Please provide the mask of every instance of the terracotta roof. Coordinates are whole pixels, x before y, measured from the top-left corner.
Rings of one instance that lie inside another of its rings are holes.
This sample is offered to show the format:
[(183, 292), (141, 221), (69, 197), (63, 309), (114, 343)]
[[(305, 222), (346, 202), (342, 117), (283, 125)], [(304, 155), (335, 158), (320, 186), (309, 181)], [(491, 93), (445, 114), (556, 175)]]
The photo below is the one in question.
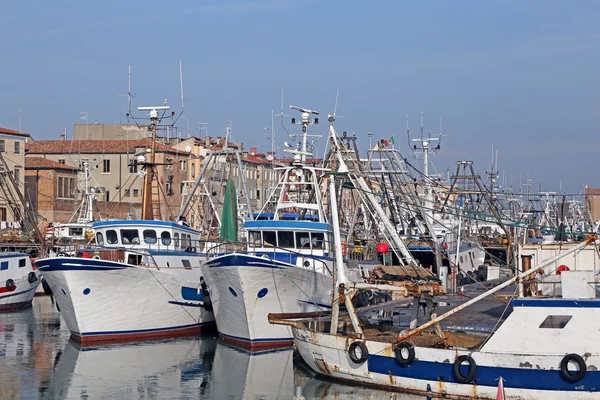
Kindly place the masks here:
[[(150, 148), (151, 140), (147, 138), (136, 140), (66, 140), (36, 141), (25, 145), (27, 154), (66, 154), (70, 153), (97, 154), (112, 154), (133, 153), (140, 148)], [(156, 149), (158, 152), (171, 153), (178, 153), (186, 155), (190, 153), (181, 150), (177, 150), (169, 146), (156, 142)]]
[(79, 170), (76, 167), (60, 163), (40, 157), (25, 157), (25, 169), (59, 169), (73, 171)]
[(585, 188), (584, 190), (584, 194), (590, 196), (599, 196), (600, 194), (600, 189), (598, 188)]
[(26, 137), (30, 137), (30, 134), (9, 129), (0, 127), (0, 133), (2, 134), (6, 134), (19, 136)]

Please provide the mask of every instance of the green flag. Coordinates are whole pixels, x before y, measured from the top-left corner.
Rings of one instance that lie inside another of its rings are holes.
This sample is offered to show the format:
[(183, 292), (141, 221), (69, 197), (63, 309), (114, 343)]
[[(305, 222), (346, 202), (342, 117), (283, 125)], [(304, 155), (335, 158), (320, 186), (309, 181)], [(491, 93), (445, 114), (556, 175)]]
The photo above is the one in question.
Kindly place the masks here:
[(232, 241), (238, 241), (237, 208), (237, 200), (235, 184), (233, 180), (227, 179), (226, 188), (223, 206), (221, 222), (221, 229), (220, 236), (225, 239)]

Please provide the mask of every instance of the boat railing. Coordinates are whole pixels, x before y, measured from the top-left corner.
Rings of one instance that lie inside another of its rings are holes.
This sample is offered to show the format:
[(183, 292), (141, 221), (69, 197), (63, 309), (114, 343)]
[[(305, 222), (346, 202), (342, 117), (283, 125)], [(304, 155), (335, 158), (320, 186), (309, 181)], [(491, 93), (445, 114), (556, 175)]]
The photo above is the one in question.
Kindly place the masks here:
[[(227, 254), (236, 253), (242, 253), (262, 257), (267, 257), (271, 260), (286, 262), (293, 265), (297, 265), (306, 268), (310, 268), (314, 271), (320, 269), (327, 272), (331, 275), (333, 275), (331, 268), (323, 258), (325, 258), (323, 248), (318, 253), (317, 249), (310, 249), (310, 252), (304, 252), (286, 247), (281, 247), (273, 245), (268, 245), (264, 244), (260, 247), (254, 246), (253, 243), (243, 242), (236, 242), (231, 241), (219, 243), (207, 250), (207, 260)], [(299, 257), (303, 260), (302, 265), (295, 264), (294, 260), (298, 260)]]

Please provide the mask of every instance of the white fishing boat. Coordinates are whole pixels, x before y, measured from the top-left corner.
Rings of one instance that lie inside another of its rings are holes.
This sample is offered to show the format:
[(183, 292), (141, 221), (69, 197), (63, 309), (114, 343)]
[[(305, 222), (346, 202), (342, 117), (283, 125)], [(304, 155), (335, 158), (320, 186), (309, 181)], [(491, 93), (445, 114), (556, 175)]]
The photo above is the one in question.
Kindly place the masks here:
[[(156, 175), (154, 159), (154, 145), (147, 163), (144, 156), (138, 160), (144, 168), (144, 193), (142, 205), (142, 220), (119, 220), (96, 222), (93, 227), (97, 247), (81, 248), (76, 257), (56, 257), (39, 260), (34, 262), (53, 292), (62, 315), (73, 337), (85, 344), (92, 342), (111, 340), (137, 340), (199, 333), (204, 326), (214, 324), (213, 314), (203, 308), (204, 292), (200, 285), (200, 265), (206, 258), (199, 248), (200, 233), (182, 223), (154, 220), (152, 186), (156, 187)], [(150, 107), (150, 128), (152, 136), (156, 140), (156, 127), (159, 120), (157, 110), (168, 110), (168, 106)]]
[[(364, 329), (349, 298), (351, 293), (340, 260), (336, 260), (336, 277), (338, 302), (334, 302), (331, 317), (282, 314), (269, 316), (270, 322), (292, 327), (296, 346), (304, 361), (317, 373), (336, 379), (385, 389), (446, 398), (497, 399), (499, 380), (503, 381), (506, 398), (531, 399), (596, 399), (600, 390), (600, 331), (596, 322), (600, 317), (600, 300), (596, 298), (596, 278), (593, 271), (563, 271), (561, 275), (562, 298), (538, 298), (528, 297), (511, 300), (513, 311), (488, 335), (460, 332), (444, 332), (439, 325), (440, 321), (516, 282), (521, 282), (566, 255), (577, 251), (596, 240), (596, 237), (540, 264), (453, 309), (410, 331), (395, 331), (387, 327), (387, 333), (376, 329)], [(345, 302), (348, 316), (339, 316), (339, 302)], [(334, 237), (336, 244), (340, 237), (334, 225)], [(433, 332), (426, 330), (432, 326)]]
[(33, 269), (29, 256), (21, 253), (4, 252), (0, 254), (0, 286), (0, 310), (17, 309), (30, 306), (37, 288), (40, 282), (38, 275)]
[(330, 237), (331, 227), (322, 201), (321, 176), (325, 170), (307, 165), (306, 156), (311, 154), (306, 152), (307, 128), (311, 123), (310, 114), (319, 114), (310, 110), (300, 109), (302, 113), (303, 139), (303, 149), (285, 149), (294, 155), (294, 161), (288, 166), (280, 169), (281, 177), (261, 211), (251, 220), (245, 222), (244, 227), (248, 235), (248, 243), (217, 246), (207, 252), (208, 260), (203, 267), (203, 274), (206, 281), (219, 333), (224, 339), (251, 350), (291, 346), (294, 341), (289, 327), (269, 325), (266, 314), (277, 310), (284, 312), (305, 312), (323, 310), (330, 304), (332, 283), (332, 265)]
[(84, 343), (111, 340), (132, 340), (193, 334), (199, 333), (202, 327), (214, 323), (213, 315), (202, 307), (204, 295), (199, 283), (201, 263), (205, 260), (204, 254), (195, 252), (192, 243), (198, 243), (199, 232), (179, 224), (164, 221), (128, 220), (97, 222), (94, 226), (98, 247), (82, 248), (77, 257), (57, 257), (38, 260), (35, 264), (51, 288), (63, 317), (73, 337)]

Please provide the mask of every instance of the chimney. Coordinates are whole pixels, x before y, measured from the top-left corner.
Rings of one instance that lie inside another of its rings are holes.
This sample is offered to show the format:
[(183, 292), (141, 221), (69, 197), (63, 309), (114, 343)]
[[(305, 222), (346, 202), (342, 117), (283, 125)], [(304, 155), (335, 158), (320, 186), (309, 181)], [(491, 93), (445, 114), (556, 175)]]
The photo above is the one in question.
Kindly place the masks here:
[(60, 134), (60, 139), (61, 141), (65, 141), (66, 139), (66, 135), (64, 134)]
[(211, 143), (211, 138), (210, 136), (206, 136), (205, 139), (205, 147), (209, 147)]
[(257, 148), (255, 147), (251, 147), (250, 150), (250, 155), (253, 155), (253, 157), (256, 153)]

